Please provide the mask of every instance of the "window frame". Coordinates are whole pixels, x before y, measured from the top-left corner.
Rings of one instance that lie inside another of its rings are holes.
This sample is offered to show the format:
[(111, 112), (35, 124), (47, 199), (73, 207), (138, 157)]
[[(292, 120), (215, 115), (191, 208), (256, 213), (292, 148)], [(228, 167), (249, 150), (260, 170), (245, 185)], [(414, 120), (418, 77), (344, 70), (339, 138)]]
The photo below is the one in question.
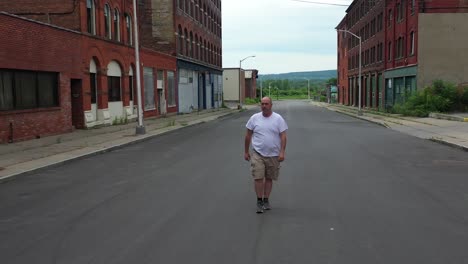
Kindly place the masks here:
[[(2, 88), (2, 99), (5, 100), (2, 104), (7, 105), (5, 93), (6, 89), (10, 88), (10, 98), (9, 107), (4, 107), (0, 108), (0, 112), (7, 111), (14, 111), (38, 109), (60, 107), (60, 90), (59, 81), (60, 77), (58, 72), (54, 72), (21, 70), (5, 69), (0, 69), (0, 88)], [(26, 99), (20, 97), (25, 90), (19, 90), (23, 87), (18, 87), (24, 81), (20, 79), (22, 74), (28, 74), (33, 78), (29, 80), (33, 82), (33, 87), (26, 87), (33, 93), (28, 95), (30, 96), (30, 102), (32, 99), (34, 105), (28, 106), (27, 105)], [(41, 101), (41, 96), (45, 95), (40, 91), (45, 91), (41, 85), (45, 84), (51, 84), (53, 85), (47, 92), (52, 93), (52, 98), (47, 98), (51, 103)], [(6, 73), (9, 73), (10, 77), (10, 83), (8, 88), (5, 84)], [(51, 78), (49, 83), (45, 81), (41, 83), (40, 79), (41, 76)]]
[[(96, 5), (94, 0), (87, 0), (86, 4), (87, 14), (87, 31), (89, 34), (96, 35)], [(91, 6), (88, 5), (91, 4)]]
[(111, 18), (112, 20), (111, 14), (112, 16), (110, 6), (107, 4), (105, 4), (104, 7), (104, 21), (105, 33), (105, 37), (109, 39), (112, 39), (112, 27)]

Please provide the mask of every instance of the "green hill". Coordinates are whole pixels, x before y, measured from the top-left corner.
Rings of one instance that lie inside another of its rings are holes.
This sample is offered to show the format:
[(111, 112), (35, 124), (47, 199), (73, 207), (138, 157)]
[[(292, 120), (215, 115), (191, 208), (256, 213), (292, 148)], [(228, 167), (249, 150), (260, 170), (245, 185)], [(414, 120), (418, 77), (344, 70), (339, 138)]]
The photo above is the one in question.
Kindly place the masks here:
[(327, 70), (323, 71), (319, 71), (301, 72), (279, 73), (281, 74), (266, 74), (264, 75), (260, 74), (259, 76), (259, 80), (293, 80), (303, 79), (305, 78), (313, 80), (327, 80), (331, 78), (337, 78), (337, 70)]

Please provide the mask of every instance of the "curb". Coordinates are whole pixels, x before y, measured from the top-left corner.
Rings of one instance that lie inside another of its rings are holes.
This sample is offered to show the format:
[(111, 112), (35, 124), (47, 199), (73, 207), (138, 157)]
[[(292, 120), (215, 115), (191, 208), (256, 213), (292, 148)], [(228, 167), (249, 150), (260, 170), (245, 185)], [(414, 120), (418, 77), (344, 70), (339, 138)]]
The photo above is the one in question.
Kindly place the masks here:
[(433, 142), (439, 143), (440, 144), (448, 146), (462, 150), (468, 152), (468, 147), (463, 146), (455, 144), (455, 143), (448, 142), (440, 139), (433, 138), (429, 139), (427, 139)]
[(196, 121), (194, 123), (185, 125), (177, 125), (168, 130), (164, 130), (165, 128), (156, 129), (156, 134), (152, 135), (147, 135), (141, 138), (137, 138), (129, 142), (124, 143), (117, 145), (111, 146), (84, 154), (73, 157), (68, 158), (64, 160), (53, 163), (47, 164), (43, 166), (19, 172), (13, 173), (9, 175), (3, 176), (0, 179), (0, 184), (2, 184), (15, 179), (20, 176), (24, 176), (29, 175), (33, 173), (39, 172), (43, 170), (61, 166), (70, 162), (82, 159), (117, 150), (129, 146), (143, 142), (154, 138), (160, 136), (182, 129), (196, 126), (236, 114), (237, 112), (231, 112), (215, 116), (217, 117), (211, 116), (214, 119), (205, 121), (203, 119), (211, 117), (206, 117)]
[(385, 128), (390, 128), (389, 126), (385, 124), (385, 122), (382, 123), (378, 121), (376, 121), (361, 117), (358, 116), (348, 112), (335, 109), (331, 109), (327, 107), (327, 109), (331, 110), (332, 111), (340, 113), (354, 118), (366, 121), (372, 123), (376, 124)]
[(463, 122), (468, 122), (468, 118), (463, 117), (459, 116), (453, 116), (440, 113), (431, 113), (430, 112), (429, 117), (439, 119), (454, 121)]

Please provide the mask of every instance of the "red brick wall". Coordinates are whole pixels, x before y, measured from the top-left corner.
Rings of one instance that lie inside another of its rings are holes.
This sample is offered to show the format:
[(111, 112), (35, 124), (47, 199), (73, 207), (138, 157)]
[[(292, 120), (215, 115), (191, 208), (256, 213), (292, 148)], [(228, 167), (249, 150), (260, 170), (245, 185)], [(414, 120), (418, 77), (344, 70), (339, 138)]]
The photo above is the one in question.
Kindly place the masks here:
[(434, 0), (430, 1), (426, 0), (424, 1), (420, 1), (419, 7), (419, 11), (425, 13), (464, 13), (468, 12), (468, 1), (466, 0)]
[[(165, 76), (167, 75), (167, 71), (174, 71), (174, 76), (176, 91), (176, 105), (178, 100), (177, 78), (176, 63), (176, 59), (175, 57), (152, 51), (147, 49), (141, 50), (140, 59), (144, 67), (152, 67), (155, 71), (159, 70), (163, 70), (166, 72)], [(153, 111), (145, 111), (143, 116), (147, 117), (156, 116), (160, 114), (155, 110)], [(168, 107), (168, 113), (177, 113), (177, 105), (173, 107)], [(167, 76), (166, 78), (165, 89), (166, 100), (167, 100), (168, 92)], [(157, 89), (155, 87), (155, 96), (157, 99), (156, 104), (157, 106), (159, 103), (159, 98), (157, 98)], [(143, 84), (143, 66), (141, 69), (141, 79)], [(142, 100), (144, 103), (144, 95), (142, 92)], [(155, 83), (156, 81), (156, 74), (155, 76)]]
[[(348, 77), (348, 54), (347, 39), (343, 36), (347, 36), (341, 32), (337, 32), (337, 47), (338, 51), (337, 62), (338, 62), (337, 69), (337, 84), (339, 96), (338, 100), (340, 104), (349, 105), (349, 96), (350, 90), (349, 92)], [(346, 16), (336, 29), (348, 29), (346, 22)]]
[[(178, 56), (184, 57), (184, 59), (197, 63), (206, 64), (212, 66), (221, 70), (222, 64), (222, 39), (216, 34), (220, 34), (215, 24), (214, 33), (210, 31), (209, 27), (205, 26), (194, 18), (182, 10), (175, 6), (176, 13), (175, 20), (175, 32), (178, 31), (178, 26), (180, 25), (183, 33), (187, 29), (189, 36), (192, 31), (194, 39), (196, 35), (203, 40), (203, 46), (205, 41), (207, 42), (207, 47), (210, 51), (209, 54), (211, 53), (213, 59), (205, 58), (203, 61), (197, 58), (191, 57), (185, 54), (185, 48), (183, 55), (178, 54)], [(215, 5), (212, 1), (207, 1), (201, 0), (200, 2), (206, 6), (210, 8), (213, 13), (213, 19), (217, 19), (221, 20), (221, 11)], [(203, 16), (207, 16), (205, 13)], [(176, 41), (176, 42), (178, 46), (178, 42)], [(177, 46), (177, 50), (179, 49)], [(198, 10), (197, 8), (194, 9)]]
[[(403, 20), (397, 21), (396, 3), (400, 3), (400, 1), (388, 1), (386, 8), (386, 45), (385, 53), (386, 69), (398, 68), (417, 64), (417, 54), (418, 16), (418, 8), (416, 7), (413, 13), (411, 9), (411, 1), (406, 1), (404, 16)], [(399, 37), (404, 37), (404, 52), (402, 58), (396, 58), (397, 52), (397, 41)], [(414, 46), (415, 52), (413, 55), (410, 51), (411, 47), (411, 32), (415, 32), (415, 42)], [(392, 16), (391, 26), (389, 26), (389, 10), (392, 10), (393, 18)], [(389, 59), (389, 42), (391, 42), (391, 51), (392, 55)]]
[(14, 141), (29, 139), (49, 135), (68, 132), (72, 130), (71, 117), (70, 90), (70, 78), (72, 78), (72, 72), (77, 72), (80, 64), (77, 60), (80, 56), (79, 35), (66, 31), (27, 21), (6, 15), (0, 13), (0, 31), (2, 36), (9, 36), (0, 40), (0, 66), (5, 69), (14, 69), (55, 72), (59, 72), (59, 107), (26, 110), (0, 111), (0, 143), (7, 143), (10, 136), (10, 121), (12, 124)]
[(80, 12), (80, 1), (68, 0), (43, 0), (39, 1), (31, 0), (17, 0), (13, 1), (0, 1), (0, 10), (39, 21), (56, 25), (75, 30), (80, 30), (79, 16)]

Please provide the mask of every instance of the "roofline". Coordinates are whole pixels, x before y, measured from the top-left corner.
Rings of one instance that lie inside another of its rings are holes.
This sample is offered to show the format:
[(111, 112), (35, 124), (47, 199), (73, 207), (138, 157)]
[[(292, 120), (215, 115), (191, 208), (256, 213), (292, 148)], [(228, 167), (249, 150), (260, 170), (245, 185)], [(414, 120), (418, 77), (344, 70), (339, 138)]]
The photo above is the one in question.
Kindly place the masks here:
[(349, 6), (346, 10), (346, 13), (348, 13), (354, 6), (359, 0), (354, 0)]
[(58, 26), (35, 20), (20, 16), (14, 14), (8, 13), (4, 11), (0, 11), (0, 15), (3, 15), (18, 19), (46, 26), (57, 29), (73, 33), (83, 35), (81, 32)]

